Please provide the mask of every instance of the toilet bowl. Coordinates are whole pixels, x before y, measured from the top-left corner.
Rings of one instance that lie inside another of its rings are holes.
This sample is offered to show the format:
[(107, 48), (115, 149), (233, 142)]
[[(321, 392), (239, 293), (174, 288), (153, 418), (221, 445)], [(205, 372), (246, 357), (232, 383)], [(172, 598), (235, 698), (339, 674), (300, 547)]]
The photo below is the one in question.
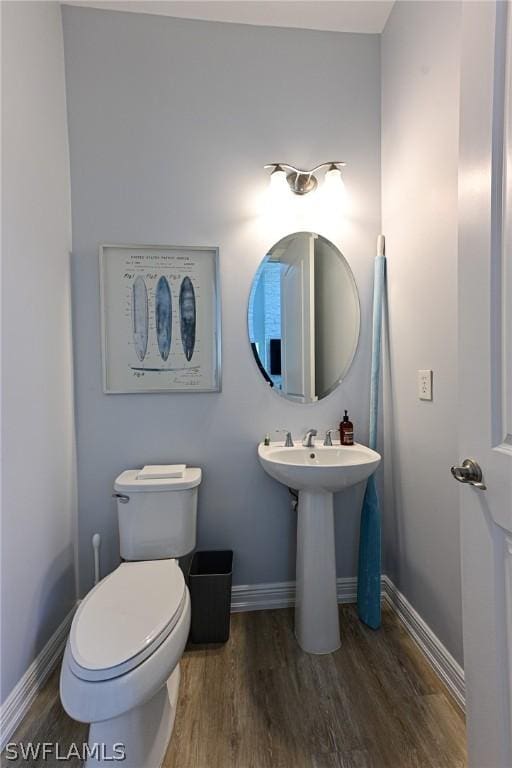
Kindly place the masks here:
[(151, 561), (125, 562), (96, 586), (81, 603), (74, 618), (62, 665), (60, 689), (62, 703), (69, 715), (78, 721), (90, 723), (87, 768), (104, 763), (106, 758), (124, 753), (123, 768), (160, 768), (173, 728), (179, 682), (179, 661), (185, 647), (190, 627), (190, 599), (181, 570), (175, 558)]

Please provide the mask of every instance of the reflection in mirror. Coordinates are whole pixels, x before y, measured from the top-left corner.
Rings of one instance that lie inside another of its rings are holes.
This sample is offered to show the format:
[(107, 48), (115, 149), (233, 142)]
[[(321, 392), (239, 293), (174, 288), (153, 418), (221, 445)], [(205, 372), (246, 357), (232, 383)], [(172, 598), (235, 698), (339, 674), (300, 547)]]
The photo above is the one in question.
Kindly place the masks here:
[(346, 375), (354, 356), (359, 336), (360, 310), (357, 289), (352, 272), (345, 258), (332, 242), (319, 235), (307, 232), (300, 232), (289, 235), (274, 245), (259, 267), (252, 284), (248, 312), (249, 341), (260, 373), (275, 391), (293, 401), (305, 403), (315, 402), (330, 393)]

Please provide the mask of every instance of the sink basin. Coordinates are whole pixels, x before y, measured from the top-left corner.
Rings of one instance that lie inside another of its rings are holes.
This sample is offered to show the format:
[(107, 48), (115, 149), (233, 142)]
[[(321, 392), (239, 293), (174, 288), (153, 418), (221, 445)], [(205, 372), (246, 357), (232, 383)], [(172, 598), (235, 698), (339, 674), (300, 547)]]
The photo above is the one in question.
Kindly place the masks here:
[(378, 453), (367, 447), (357, 443), (352, 446), (316, 446), (309, 448), (299, 446), (287, 448), (277, 444), (267, 446), (260, 444), (258, 448), (259, 459), (264, 469), (271, 477), (288, 486), (297, 490), (314, 489), (336, 492), (362, 481), (369, 477), (377, 468), (381, 459)]
[(295, 635), (300, 646), (307, 652), (317, 654), (331, 653), (340, 647), (340, 637), (337, 600), (333, 494), (368, 478), (377, 468), (381, 459), (380, 455), (372, 449), (357, 443), (352, 446), (330, 446), (316, 445), (310, 448), (300, 446), (288, 447), (278, 443), (267, 446), (261, 443), (258, 447), (258, 457), (265, 471), (274, 479), (289, 487), (299, 491), (297, 533), (295, 624)]

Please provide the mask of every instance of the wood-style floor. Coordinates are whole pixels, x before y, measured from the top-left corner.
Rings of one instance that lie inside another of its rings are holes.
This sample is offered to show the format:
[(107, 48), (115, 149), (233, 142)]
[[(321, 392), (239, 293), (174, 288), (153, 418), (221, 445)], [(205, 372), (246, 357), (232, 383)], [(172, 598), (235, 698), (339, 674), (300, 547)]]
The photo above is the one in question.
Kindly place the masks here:
[[(374, 633), (357, 620), (354, 606), (339, 606), (343, 646), (334, 654), (313, 657), (301, 651), (293, 637), (293, 613), (290, 609), (232, 615), (231, 640), (224, 646), (187, 650), (181, 663), (182, 677), (175, 729), (164, 764), (165, 768), (462, 768), (466, 766), (465, 725), (462, 713), (393, 614), (384, 609), (382, 629)], [(86, 727), (69, 720), (59, 705), (57, 671), (42, 692), (12, 740), (60, 741), (63, 746), (86, 739)], [(29, 765), (50, 768), (64, 763), (40, 760)], [(2, 761), (2, 766), (27, 765), (25, 761), (19, 763)]]

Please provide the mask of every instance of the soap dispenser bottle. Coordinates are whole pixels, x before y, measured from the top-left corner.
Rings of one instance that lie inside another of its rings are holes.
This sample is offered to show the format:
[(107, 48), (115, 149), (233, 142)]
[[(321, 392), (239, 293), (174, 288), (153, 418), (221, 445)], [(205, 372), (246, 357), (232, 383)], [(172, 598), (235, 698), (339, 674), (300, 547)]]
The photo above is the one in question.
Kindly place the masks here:
[(354, 432), (353, 423), (350, 421), (347, 410), (345, 410), (343, 419), (340, 424), (340, 444), (345, 446), (354, 445)]

